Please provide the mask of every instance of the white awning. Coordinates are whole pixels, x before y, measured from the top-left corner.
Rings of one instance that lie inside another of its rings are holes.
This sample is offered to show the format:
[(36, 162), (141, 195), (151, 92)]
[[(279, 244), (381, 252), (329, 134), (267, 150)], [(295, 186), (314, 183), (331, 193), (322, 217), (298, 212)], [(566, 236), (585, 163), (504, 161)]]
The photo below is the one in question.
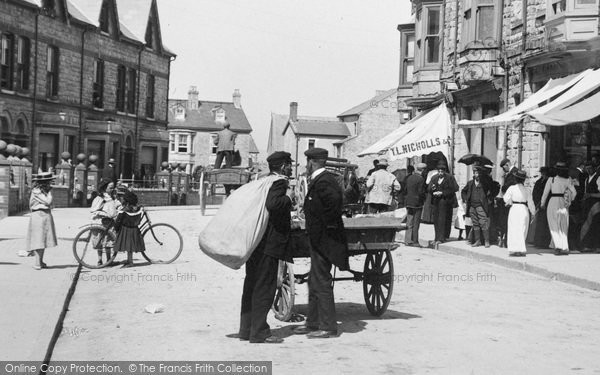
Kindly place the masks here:
[(448, 158), (449, 152), (451, 125), (450, 115), (444, 102), (440, 106), (423, 115), (412, 120), (408, 123), (391, 133), (360, 153), (359, 156), (363, 156), (371, 154), (382, 154), (386, 153), (389, 159), (394, 160), (428, 154), (432, 152), (441, 152)]
[(511, 124), (520, 120), (525, 114), (525, 112), (535, 109), (541, 104), (563, 93), (585, 78), (594, 71), (589, 69), (580, 73), (557, 79), (550, 79), (544, 87), (530, 96), (517, 106), (506, 111), (496, 116), (479, 120), (461, 120), (457, 123), (459, 127), (470, 127), (485, 128)]
[(600, 115), (600, 91), (590, 97), (565, 108), (558, 109), (541, 114), (531, 114), (531, 117), (544, 125), (555, 126), (564, 126), (573, 123), (588, 121)]
[(600, 87), (600, 69), (598, 69), (586, 74), (585, 78), (579, 81), (568, 90), (563, 93), (557, 98), (551, 102), (536, 109), (527, 112), (527, 115), (533, 117), (546, 114), (561, 109), (566, 108), (579, 101), (594, 90)]

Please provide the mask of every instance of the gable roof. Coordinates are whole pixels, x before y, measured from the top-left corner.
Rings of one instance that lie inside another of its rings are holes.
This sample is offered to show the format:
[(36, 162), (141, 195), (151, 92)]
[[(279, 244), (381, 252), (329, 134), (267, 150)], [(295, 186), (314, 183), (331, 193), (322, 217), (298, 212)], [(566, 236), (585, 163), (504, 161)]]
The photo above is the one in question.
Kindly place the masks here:
[[(169, 99), (168, 129), (185, 129), (206, 132), (213, 132), (222, 130), (224, 128), (219, 124), (215, 123), (213, 109), (220, 107), (224, 109), (225, 113), (230, 124), (230, 130), (243, 133), (250, 133), (252, 128), (242, 108), (236, 108), (232, 102), (202, 101), (198, 101), (198, 110), (191, 110), (187, 108), (187, 99)], [(175, 110), (178, 106), (182, 106), (185, 110), (186, 114), (185, 119), (181, 120), (175, 118)]]
[(366, 101), (361, 103), (338, 115), (338, 117), (342, 117), (346, 116), (357, 115), (372, 108), (374, 104), (378, 103), (384, 99), (397, 92), (397, 88), (394, 88), (383, 92), (371, 98)]
[(283, 132), (285, 133), (291, 127), (293, 132), (298, 135), (311, 136), (323, 136), (346, 137), (351, 135), (345, 123), (341, 122), (336, 118), (305, 116), (298, 116), (298, 120), (294, 122), (288, 121), (286, 126)]
[[(158, 11), (155, 0), (117, 0), (115, 12), (118, 22), (118, 28), (120, 33), (126, 38), (139, 43), (145, 44), (145, 37), (149, 22), (153, 17), (157, 29), (158, 43), (163, 52), (174, 55), (175, 54), (163, 45), (160, 29), (160, 23)], [(108, 0), (67, 0), (70, 15), (74, 18), (94, 26), (99, 27), (99, 22), (101, 10), (103, 2)]]

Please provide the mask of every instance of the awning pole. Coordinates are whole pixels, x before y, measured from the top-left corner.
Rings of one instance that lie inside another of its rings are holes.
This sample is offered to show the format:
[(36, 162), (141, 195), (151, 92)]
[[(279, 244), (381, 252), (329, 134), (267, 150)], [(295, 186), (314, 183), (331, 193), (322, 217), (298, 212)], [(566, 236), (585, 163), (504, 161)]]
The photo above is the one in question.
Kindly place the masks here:
[(517, 157), (518, 155), (517, 161), (518, 169), (522, 169), (522, 160), (523, 140), (523, 119), (521, 119), (519, 123), (518, 130), (518, 144), (517, 149), (518, 147), (518, 152)]

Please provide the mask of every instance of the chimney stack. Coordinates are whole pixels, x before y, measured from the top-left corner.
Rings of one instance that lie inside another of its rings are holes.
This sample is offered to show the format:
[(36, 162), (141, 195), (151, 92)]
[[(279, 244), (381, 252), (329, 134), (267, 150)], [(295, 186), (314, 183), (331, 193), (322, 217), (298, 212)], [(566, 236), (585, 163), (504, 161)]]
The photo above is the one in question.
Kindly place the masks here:
[(239, 89), (235, 89), (233, 95), (233, 103), (235, 108), (237, 109), (241, 109), (241, 95)]
[(190, 110), (197, 110), (198, 108), (198, 92), (196, 88), (196, 86), (190, 86), (190, 88), (188, 92), (188, 98), (187, 109)]
[(290, 112), (289, 117), (291, 121), (295, 122), (297, 121), (298, 103), (296, 102), (290, 102)]

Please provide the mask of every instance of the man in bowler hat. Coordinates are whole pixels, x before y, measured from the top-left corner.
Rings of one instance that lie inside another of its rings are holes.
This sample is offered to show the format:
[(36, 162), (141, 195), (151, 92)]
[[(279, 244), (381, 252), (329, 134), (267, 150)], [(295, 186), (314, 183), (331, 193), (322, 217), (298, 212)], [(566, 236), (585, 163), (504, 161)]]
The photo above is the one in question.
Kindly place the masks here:
[(343, 193), (333, 174), (325, 170), (325, 163), (328, 156), (327, 150), (320, 148), (313, 148), (304, 152), (307, 158), (307, 171), (310, 179), (304, 203), (304, 208), (306, 223), (306, 230), (310, 244), (311, 266), (309, 276), (309, 303), (306, 324), (295, 328), (293, 333), (300, 334), (307, 334), (308, 338), (326, 338), (333, 337), (338, 335), (331, 271), (332, 265), (338, 266), (342, 270), (348, 270), (348, 246), (342, 218)]
[(244, 282), (241, 306), (239, 334), (228, 335), (244, 341), (248, 340), (252, 343), (282, 343), (283, 339), (272, 335), (267, 320), (267, 316), (274, 298), (277, 286), (277, 276), (279, 260), (289, 260), (288, 248), (291, 226), (291, 212), (293, 205), (294, 191), (289, 185), (289, 178), (292, 172), (292, 161), (290, 153), (281, 151), (276, 151), (267, 158), (271, 175), (281, 176), (282, 178), (275, 181), (270, 188), (266, 200), (266, 207), (269, 213), (269, 217), (266, 230), (259, 244), (245, 264), (246, 276)]

